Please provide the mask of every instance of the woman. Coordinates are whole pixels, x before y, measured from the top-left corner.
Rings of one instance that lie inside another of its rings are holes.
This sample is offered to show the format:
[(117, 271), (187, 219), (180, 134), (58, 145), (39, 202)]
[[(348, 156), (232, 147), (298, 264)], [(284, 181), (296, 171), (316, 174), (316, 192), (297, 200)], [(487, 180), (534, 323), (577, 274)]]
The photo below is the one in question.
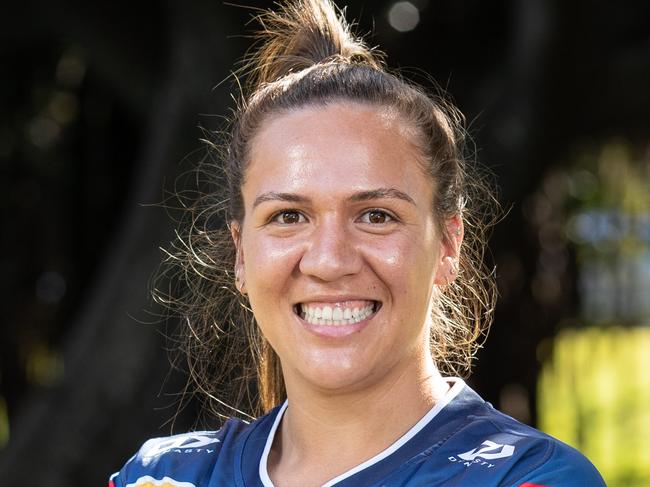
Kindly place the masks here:
[[(462, 486), (605, 485), (593, 466), (575, 450), (494, 410), (459, 379), (442, 376), (467, 370), (492, 308), (492, 282), (480, 266), (482, 225), (471, 211), (480, 184), (465, 176), (459, 115), (443, 103), (386, 71), (380, 58), (352, 36), (328, 0), (294, 0), (275, 13), (262, 14), (263, 44), (250, 62), (251, 91), (233, 121), (226, 158), (229, 234), (226, 242), (207, 223), (216, 206), (197, 204), (193, 220), (195, 231), (173, 258), (186, 259), (199, 278), (186, 284), (190, 299), (181, 310), (188, 325), (190, 369), (209, 378), (198, 385), (216, 398), (233, 376), (244, 377), (254, 368), (263, 416), (249, 424), (232, 418), (217, 432), (197, 432), (148, 441), (111, 481), (113, 486), (288, 486), (445, 485)], [(253, 367), (222, 353), (241, 344), (241, 336), (248, 336)], [(232, 271), (243, 306), (232, 305)], [(244, 381), (240, 401), (252, 389)], [(210, 373), (216, 365), (222, 375)]]

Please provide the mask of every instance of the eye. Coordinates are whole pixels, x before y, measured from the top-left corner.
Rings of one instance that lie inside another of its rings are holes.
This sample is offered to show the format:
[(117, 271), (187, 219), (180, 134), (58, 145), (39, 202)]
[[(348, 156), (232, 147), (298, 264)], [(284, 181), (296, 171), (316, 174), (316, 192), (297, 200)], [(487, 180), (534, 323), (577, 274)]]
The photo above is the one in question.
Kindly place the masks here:
[(305, 218), (300, 212), (293, 210), (283, 210), (275, 214), (274, 214), (270, 221), (273, 223), (276, 223), (284, 225), (290, 225), (304, 222)]
[(362, 214), (361, 218), (361, 222), (375, 225), (379, 225), (388, 223), (394, 221), (395, 219), (394, 217), (385, 211), (378, 209), (369, 210)]

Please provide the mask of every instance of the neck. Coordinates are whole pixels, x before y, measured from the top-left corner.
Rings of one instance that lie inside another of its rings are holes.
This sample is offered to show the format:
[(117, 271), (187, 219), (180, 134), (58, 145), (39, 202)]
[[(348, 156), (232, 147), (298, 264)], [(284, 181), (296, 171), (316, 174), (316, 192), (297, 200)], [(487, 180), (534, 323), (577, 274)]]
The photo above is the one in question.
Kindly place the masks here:
[(306, 387), (291, 387), (294, 383), (287, 381), (289, 405), (275, 440), (269, 463), (271, 469), (284, 465), (282, 470), (292, 471), (296, 476), (296, 469), (304, 469), (313, 475), (319, 468), (325, 481), (371, 458), (388, 447), (402, 436), (426, 414), (444, 395), (449, 388), (429, 356), (416, 367), (408, 367), (403, 370), (395, 370), (389, 380), (354, 391), (341, 392), (321, 391)]

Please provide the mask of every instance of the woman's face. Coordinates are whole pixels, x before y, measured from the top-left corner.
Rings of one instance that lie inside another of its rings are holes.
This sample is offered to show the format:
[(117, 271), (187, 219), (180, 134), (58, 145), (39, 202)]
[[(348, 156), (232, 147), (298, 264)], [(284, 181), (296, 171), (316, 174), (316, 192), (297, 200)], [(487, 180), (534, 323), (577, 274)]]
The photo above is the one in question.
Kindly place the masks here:
[(251, 143), (250, 158), (242, 190), (246, 216), (242, 222), (233, 226), (233, 236), (238, 244), (237, 269), (259, 326), (281, 360), (288, 389), (305, 385), (329, 391), (353, 391), (432, 365), (428, 345), (430, 307), (433, 285), (447, 282), (455, 251), (441, 241), (432, 209), (434, 185), (423, 169), (421, 157), (412, 142), (412, 129), (394, 112), (367, 105), (342, 102), (320, 107), (307, 107), (270, 118), (264, 123)]

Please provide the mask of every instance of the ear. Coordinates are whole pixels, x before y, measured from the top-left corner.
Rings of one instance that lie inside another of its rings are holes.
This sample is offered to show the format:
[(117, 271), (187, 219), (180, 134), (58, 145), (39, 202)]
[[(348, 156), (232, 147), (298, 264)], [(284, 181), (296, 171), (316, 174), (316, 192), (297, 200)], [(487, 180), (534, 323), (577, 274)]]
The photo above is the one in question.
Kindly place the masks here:
[(241, 294), (246, 294), (246, 286), (244, 256), (241, 241), (241, 227), (239, 222), (235, 221), (231, 221), (229, 227), (236, 251), (235, 264), (234, 273), (235, 271), (235, 286)]
[(442, 238), (439, 259), (434, 284), (441, 286), (447, 285), (454, 281), (458, 274), (460, 250), (464, 235), (464, 229), (462, 215), (458, 214), (445, 221), (445, 234)]

